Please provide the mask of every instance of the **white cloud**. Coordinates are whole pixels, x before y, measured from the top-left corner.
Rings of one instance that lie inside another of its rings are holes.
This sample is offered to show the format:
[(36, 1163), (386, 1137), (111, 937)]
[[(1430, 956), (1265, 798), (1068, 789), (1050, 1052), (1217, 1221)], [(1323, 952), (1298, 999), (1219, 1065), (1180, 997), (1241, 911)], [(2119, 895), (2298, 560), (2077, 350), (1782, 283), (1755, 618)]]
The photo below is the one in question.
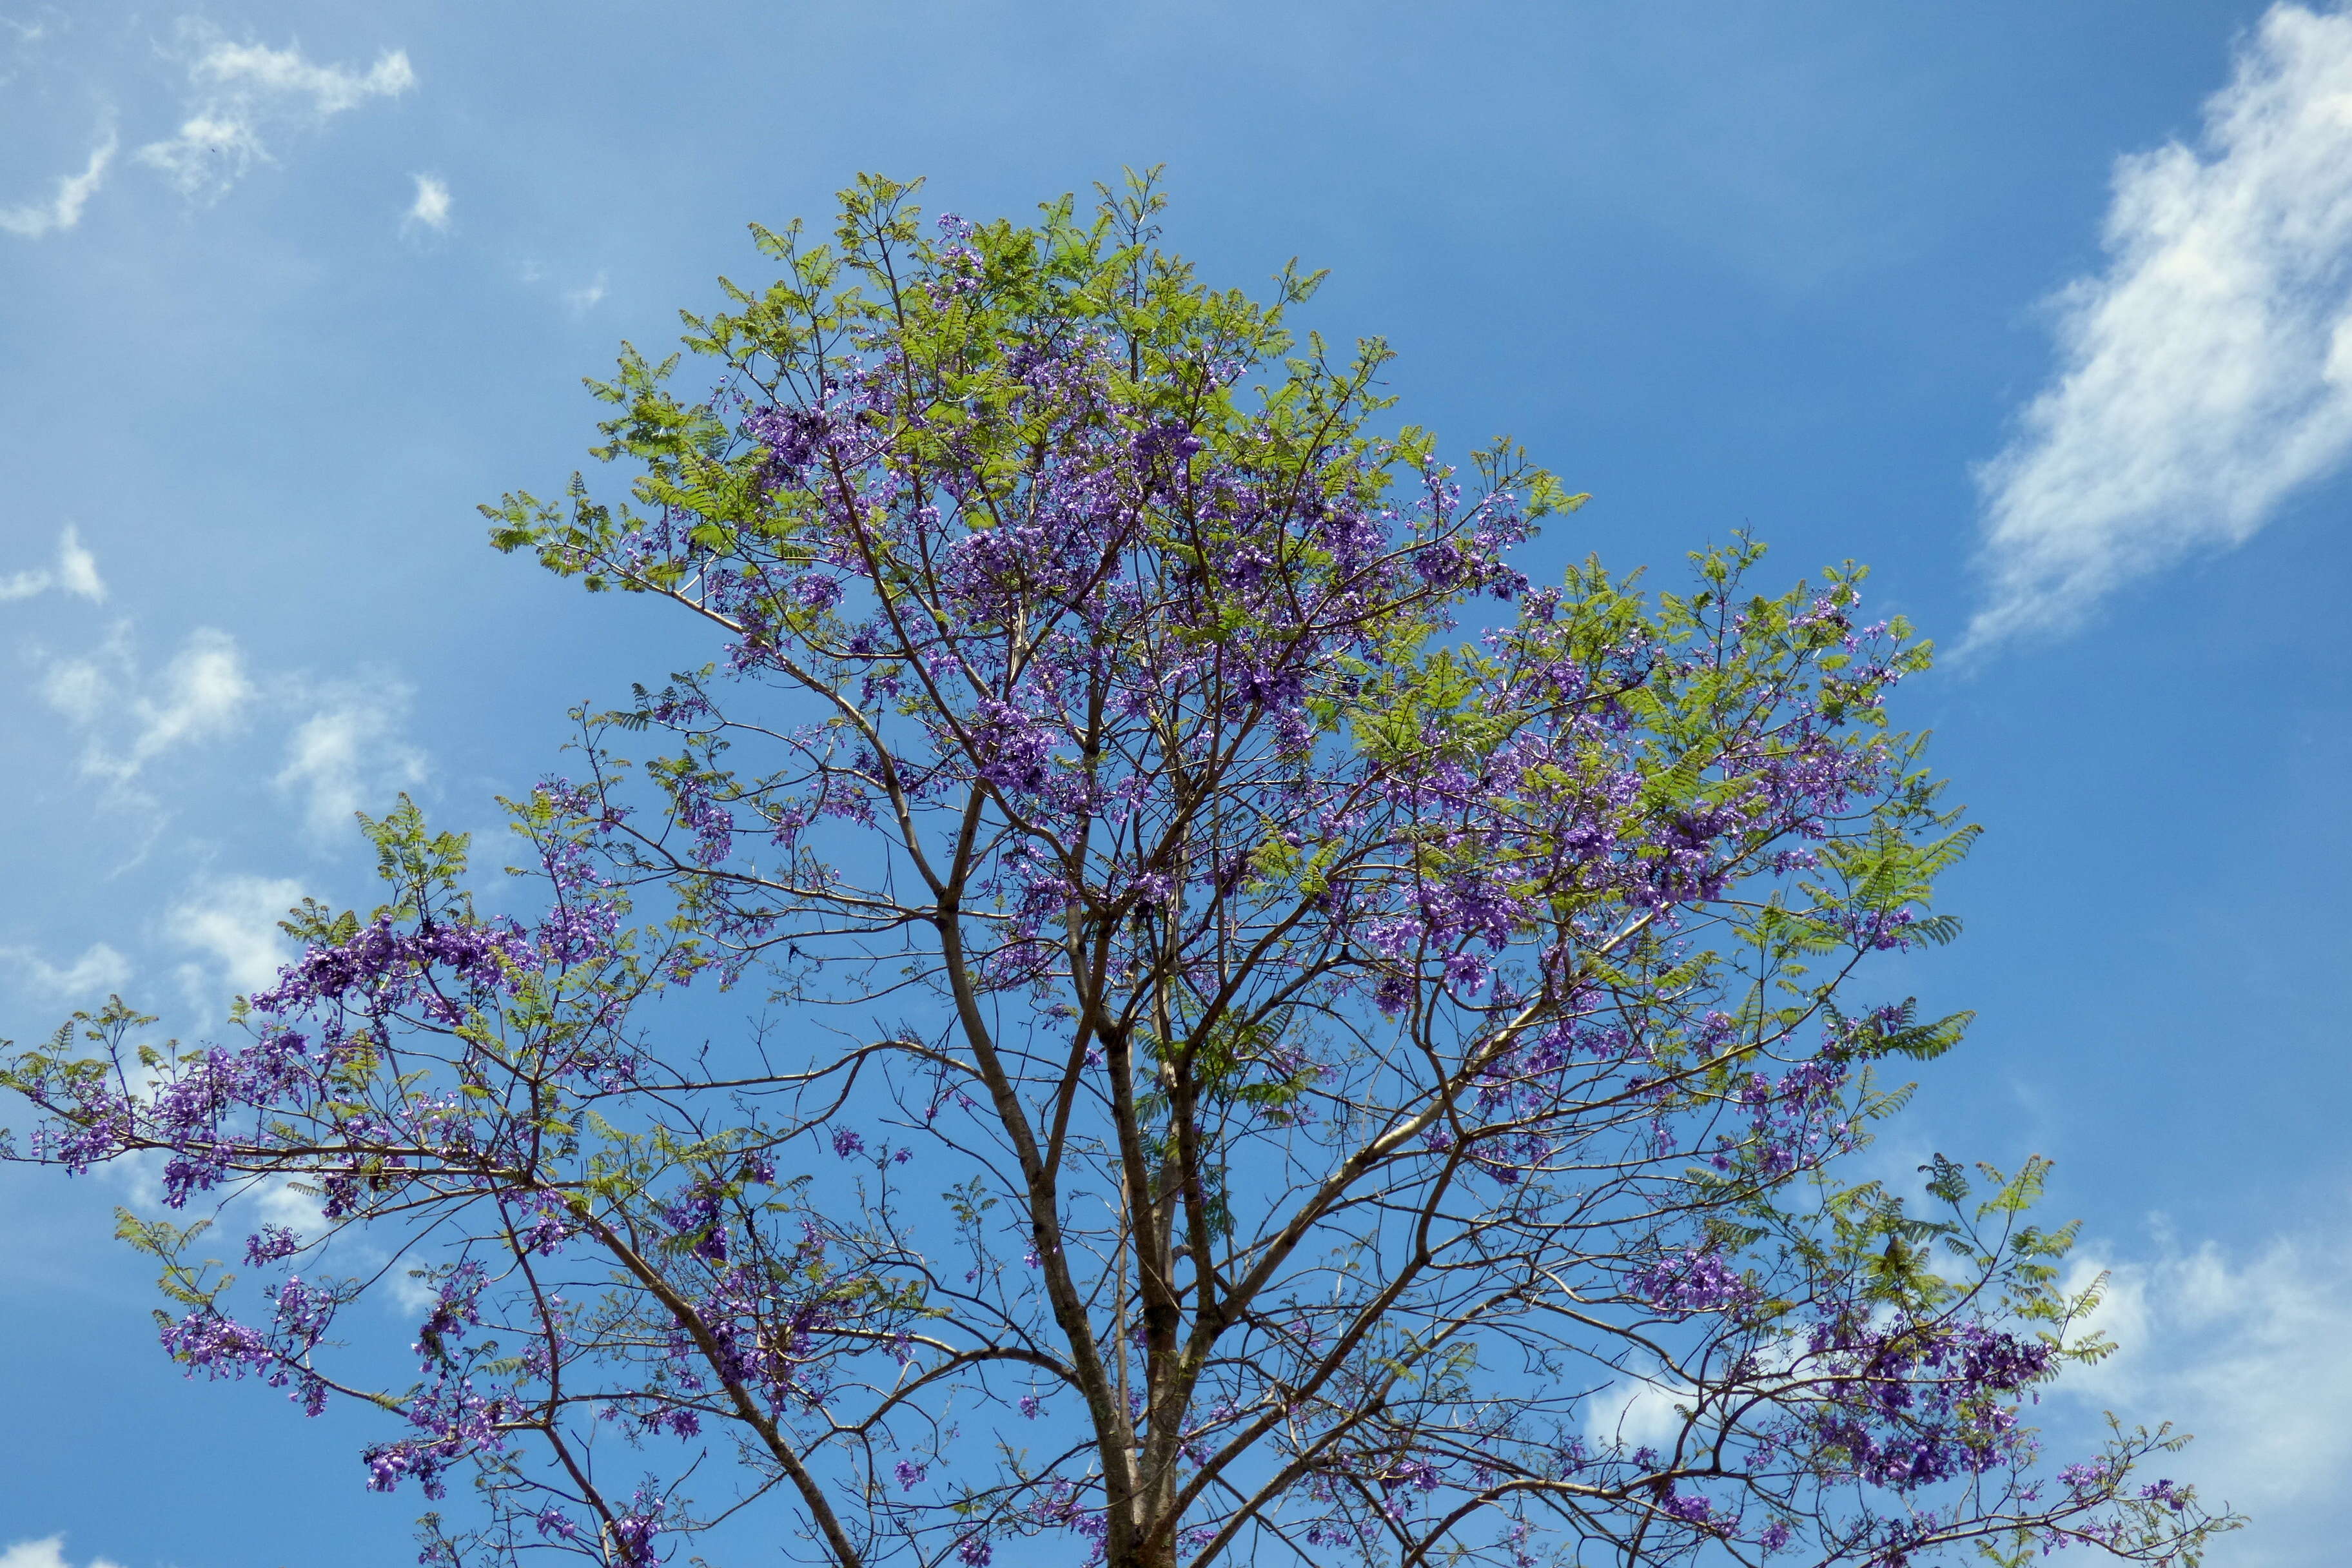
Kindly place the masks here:
[(152, 678), (142, 678), (135, 667), (125, 630), (121, 628), (92, 657), (53, 661), (43, 684), (45, 700), (89, 735), (81, 765), (85, 773), (127, 786), (151, 761), (176, 748), (226, 736), (242, 729), (257, 694), (235, 640), (214, 628), (197, 628), (168, 663)]
[(314, 112), (323, 117), (351, 110), (376, 96), (397, 97), (415, 85), (416, 79), (404, 50), (385, 50), (364, 75), (339, 66), (321, 66), (304, 59), (297, 47), (278, 51), (257, 44), (235, 45), (215, 37), (191, 66), (192, 79), (226, 90), (251, 91), (297, 100), (307, 98)]
[[(340, 846), (346, 841), (354, 811), (385, 809), (398, 792), (415, 789), (428, 779), (429, 756), (404, 733), (414, 694), (407, 685), (379, 672), (325, 682), (298, 674), (257, 673), (235, 639), (218, 629), (198, 627), (159, 668), (143, 663), (125, 621), (88, 654), (47, 658), (36, 688), (45, 704), (64, 717), (83, 743), (79, 764), (82, 775), (105, 782), (109, 804), (162, 818), (152, 781), (158, 760), (261, 728), (280, 751), (274, 775), (262, 768), (278, 792), (294, 804), (304, 830), (313, 837)], [(68, 558), (55, 574), (61, 582), (95, 574)]]
[(269, 154), (255, 126), (240, 115), (201, 112), (184, 121), (174, 138), (146, 144), (136, 153), (139, 161), (164, 173), (185, 196), (208, 199), (217, 197), (242, 178), (257, 162), (269, 162)]
[(450, 225), (451, 195), (446, 183), (436, 176), (419, 174), (413, 176), (415, 187), (415, 198), (403, 221), (404, 230), (424, 227), (445, 233)]
[(262, 1223), (285, 1226), (310, 1238), (317, 1237), (331, 1227), (320, 1199), (299, 1191), (280, 1180), (265, 1185), (251, 1193), (250, 1200)]
[[(72, 1568), (63, 1551), (64, 1534), (55, 1534), (45, 1538), (19, 1541), (0, 1551), (0, 1568)], [(90, 1559), (86, 1568), (119, 1568), (107, 1558)]]
[(1601, 1443), (1633, 1447), (1669, 1446), (1686, 1426), (1691, 1394), (1654, 1380), (1637, 1377), (1627, 1379), (1594, 1395), (1587, 1405), (1586, 1426), (1588, 1433)]
[(68, 20), (54, 5), (44, 5), (32, 20), (0, 16), (0, 86), (13, 79), (39, 47), (51, 37), (53, 29), (63, 30), (69, 26)]
[(193, 93), (191, 111), (175, 136), (142, 146), (134, 156), (163, 173), (189, 198), (212, 199), (224, 193), (257, 163), (271, 160), (262, 130), (272, 121), (290, 121), (316, 125), (377, 98), (396, 98), (415, 86), (417, 79), (404, 50), (384, 50), (367, 71), (311, 62), (295, 47), (277, 50), (259, 44), (230, 42), (203, 24), (184, 24), (184, 34), (194, 51), (188, 68)]
[(1984, 563), (1992, 595), (1969, 629), (1971, 643), (2074, 624), (2105, 592), (2200, 547), (2242, 544), (2297, 489), (2336, 469), (2352, 451), (2352, 15), (2278, 5), (2265, 15), (2240, 55), (2231, 82), (2207, 102), (2200, 149), (2175, 144), (2118, 160), (2104, 240), (2110, 260), (2102, 275), (2078, 280), (2057, 296), (2060, 373), (2023, 411), (2017, 437), (1977, 475), (1985, 497)]
[[(295, 1231), (308, 1240), (315, 1240), (336, 1227), (326, 1217), (321, 1199), (299, 1192), (285, 1179), (254, 1178), (235, 1184), (221, 1192), (214, 1221), (223, 1229), (255, 1229), (264, 1225), (279, 1225)], [(104, 1162), (92, 1173), (95, 1179), (108, 1185), (125, 1205), (142, 1215), (158, 1215), (166, 1212), (165, 1159), (161, 1152), (144, 1149)], [(381, 1265), (383, 1253), (352, 1237), (343, 1243), (342, 1262), (365, 1268)], [(216, 1007), (218, 997), (198, 971), (193, 980), (192, 1005), (206, 1010)], [(7, 1568), (6, 1559), (0, 1557), (0, 1568)]]
[[(164, 916), (165, 934), (178, 945), (205, 953), (231, 990), (246, 994), (268, 987), (293, 955), (289, 939), (277, 925), (303, 895), (300, 885), (289, 879), (240, 875), (206, 881)], [(209, 991), (210, 972), (192, 965), (183, 977), (200, 996)]]
[(0, 16), (0, 27), (11, 37), (15, 48), (28, 48), (45, 40), (48, 36), (51, 20), (54, 16), (54, 7), (44, 7), (44, 14), (40, 18), (29, 21)]
[(77, 959), (66, 966), (54, 965), (28, 948), (0, 949), (0, 959), (6, 959), (24, 974), (27, 989), (47, 999), (67, 1003), (92, 1000), (124, 990), (132, 971), (128, 960), (109, 943), (93, 943)]
[(120, 144), (115, 132), (109, 128), (93, 149), (81, 173), (59, 176), (55, 195), (46, 203), (26, 204), (0, 209), (0, 230), (26, 238), (38, 238), (49, 233), (71, 230), (78, 226), (87, 203), (101, 184)]
[(306, 826), (316, 837), (328, 838), (348, 832), (355, 811), (383, 808), (395, 792), (420, 784), (425, 776), (425, 755), (399, 736), (413, 695), (406, 686), (389, 682), (375, 688), (343, 687), (328, 689), (316, 711), (297, 726), (289, 739), (286, 762), (274, 782), (278, 789), (303, 798)]
[(384, 1299), (384, 1304), (392, 1312), (401, 1317), (411, 1319), (428, 1311), (440, 1300), (438, 1289), (408, 1268), (394, 1269), (383, 1280), (389, 1293)]
[(68, 523), (62, 531), (54, 564), (50, 568), (25, 570), (0, 578), (0, 601), (29, 597), (54, 588), (96, 602), (103, 602), (107, 593), (92, 553), (79, 542), (76, 528)]
[[(2168, 1419), (2199, 1439), (2182, 1455), (2165, 1462), (2215, 1505), (2226, 1501), (2252, 1514), (2255, 1527), (2232, 1542), (2231, 1563), (2334, 1563), (2333, 1522), (2352, 1483), (2352, 1226), (2274, 1239), (2257, 1254), (2237, 1259), (2210, 1244), (2184, 1252), (2161, 1233), (2155, 1259), (2111, 1265), (2110, 1290), (2094, 1322), (2121, 1347), (2106, 1362), (2069, 1373), (2059, 1389), (2149, 1426)], [(2095, 1268), (2086, 1264), (2074, 1282), (2079, 1289)], [(2315, 1554), (2299, 1553), (2297, 1542), (2308, 1542)]]
[(600, 270), (591, 282), (582, 287), (568, 290), (562, 296), (564, 303), (574, 316), (583, 315), (600, 302), (606, 293), (606, 274)]
[(56, 576), (57, 584), (67, 592), (98, 604), (106, 598), (105, 586), (98, 573), (95, 556), (79, 543), (76, 529), (68, 523), (61, 536)]

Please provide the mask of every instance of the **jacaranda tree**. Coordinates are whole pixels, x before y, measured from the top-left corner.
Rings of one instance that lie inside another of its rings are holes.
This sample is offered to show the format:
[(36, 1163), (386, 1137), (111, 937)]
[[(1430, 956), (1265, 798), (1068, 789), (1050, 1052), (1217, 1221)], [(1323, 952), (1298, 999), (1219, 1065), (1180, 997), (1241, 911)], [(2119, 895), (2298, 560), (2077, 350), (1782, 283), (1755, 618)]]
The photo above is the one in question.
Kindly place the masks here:
[[(1835, 1172), (1900, 1098), (1881, 1064), (1945, 1052), (1966, 1024), (1863, 997), (1871, 955), (1952, 935), (1928, 891), (1970, 839), (1883, 704), (1928, 658), (1900, 622), (1863, 625), (1856, 571), (1761, 595), (1748, 543), (1699, 554), (1687, 593), (1651, 595), (1591, 564), (1536, 587), (1510, 563), (1540, 519), (1582, 501), (1500, 442), (1457, 479), (1418, 428), (1381, 434), (1377, 343), (1341, 362), (1284, 327), (1318, 278), (1286, 271), (1268, 302), (1209, 289), (1158, 246), (1148, 180), (1029, 226), (919, 223), (907, 186), (868, 178), (846, 195), (835, 246), (756, 230), (783, 279), (689, 329), (718, 389), (688, 402), (633, 350), (608, 384), (605, 458), (632, 468), (630, 501), (511, 496), (490, 512), (498, 547), (691, 617), (712, 662), (583, 721), (575, 765), (513, 805), (541, 900), (522, 920), (477, 912), (460, 841), (403, 807), (369, 825), (390, 892), (373, 914), (297, 911), (303, 957), (241, 1007), (239, 1045), (154, 1045), (127, 1005), (81, 1017), (6, 1070), (38, 1122), (14, 1154), (68, 1167), (150, 1158), (173, 1210), (289, 1186), (316, 1203), (314, 1225), (252, 1228), (234, 1283), (196, 1223), (124, 1216), (164, 1269), (163, 1348), (193, 1375), (263, 1378), (310, 1412), (346, 1399), (382, 1408), (369, 1485), (478, 1494), (425, 1516), (425, 1562), (499, 1563), (539, 1550), (629, 1567), (722, 1550), (833, 1563), (1906, 1564), (1977, 1552), (2015, 1563), (2066, 1543), (2186, 1565), (2221, 1521), (2136, 1465), (2179, 1440), (2126, 1429), (2064, 1468), (2040, 1455), (2029, 1407), (2065, 1364), (2100, 1353), (2060, 1272), (2071, 1233), (2027, 1223), (2042, 1167), (1974, 1177), (1938, 1159), (1920, 1203)], [(414, 1352), (373, 1346), (375, 1294), (407, 1303)]]

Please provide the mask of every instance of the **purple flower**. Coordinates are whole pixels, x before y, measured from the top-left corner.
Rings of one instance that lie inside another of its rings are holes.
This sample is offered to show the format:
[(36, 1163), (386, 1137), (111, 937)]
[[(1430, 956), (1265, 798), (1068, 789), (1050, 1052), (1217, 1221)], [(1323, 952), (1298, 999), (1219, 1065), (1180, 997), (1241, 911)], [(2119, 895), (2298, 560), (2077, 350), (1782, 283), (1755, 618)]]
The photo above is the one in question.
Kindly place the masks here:
[(248, 1265), (257, 1267), (290, 1255), (300, 1248), (300, 1237), (289, 1228), (272, 1224), (267, 1225), (247, 1239), (246, 1256)]
[(550, 1503), (533, 1516), (533, 1523), (542, 1537), (550, 1541), (574, 1542), (580, 1539), (581, 1529), (562, 1508)]
[(627, 1512), (614, 1519), (608, 1529), (617, 1563), (623, 1568), (646, 1568), (655, 1562), (654, 1544), (667, 1510), (664, 1500), (641, 1489), (632, 1496)]
[(1635, 1276), (1631, 1285), (1634, 1291), (1664, 1311), (1677, 1315), (1737, 1309), (1754, 1299), (1754, 1293), (1723, 1258), (1714, 1253), (1688, 1249), (1677, 1255), (1669, 1255)]
[(782, 482), (797, 482), (800, 470), (809, 463), (829, 432), (830, 421), (823, 412), (801, 407), (780, 407), (759, 410), (744, 419), (744, 433), (768, 448), (772, 459), (772, 474)]

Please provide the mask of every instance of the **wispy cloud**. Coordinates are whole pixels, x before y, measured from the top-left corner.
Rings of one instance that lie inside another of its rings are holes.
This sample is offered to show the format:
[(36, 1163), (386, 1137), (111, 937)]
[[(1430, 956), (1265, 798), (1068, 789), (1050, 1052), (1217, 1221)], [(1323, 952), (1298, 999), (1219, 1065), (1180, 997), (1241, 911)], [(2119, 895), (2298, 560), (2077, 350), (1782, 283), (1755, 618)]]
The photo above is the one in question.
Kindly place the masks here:
[(222, 90), (247, 90), (309, 101), (311, 109), (321, 117), (345, 111), (378, 96), (396, 96), (414, 86), (416, 79), (404, 50), (384, 50), (368, 72), (360, 73), (344, 67), (315, 64), (302, 58), (298, 46), (280, 50), (256, 44), (236, 45), (215, 37), (202, 50), (191, 68), (192, 79)]
[(54, 561), (49, 567), (23, 570), (0, 578), (0, 601), (31, 597), (54, 588), (98, 603), (103, 603), (107, 594), (93, 554), (80, 543), (76, 528), (68, 523), (62, 531)]
[[(347, 844), (354, 812), (386, 809), (400, 791), (415, 789), (429, 778), (429, 755), (407, 737), (414, 690), (386, 672), (362, 670), (353, 677), (325, 680), (302, 672), (257, 670), (237, 641), (218, 628), (198, 627), (161, 664), (142, 657), (130, 622), (122, 621), (85, 654), (46, 656), (30, 693), (63, 719), (80, 743), (79, 772), (104, 785), (103, 803), (163, 822), (163, 804), (156, 796), (160, 760), (258, 731), (263, 748), (277, 748), (277, 761), (246, 752), (246, 771), (266, 778), (291, 803), (308, 837), (333, 847)], [(68, 535), (58, 568), (0, 580), (0, 597), (34, 592), (56, 583), (90, 597), (100, 591), (94, 570)]]
[(2235, 1257), (2210, 1244), (2185, 1251), (2159, 1229), (2155, 1258), (2111, 1265), (2110, 1290), (2095, 1321), (2121, 1348), (2105, 1363), (2069, 1373), (2059, 1388), (2136, 1421), (2172, 1420), (2199, 1439), (2175, 1464), (2212, 1503), (2226, 1501), (2253, 1514), (2256, 1527), (2232, 1551), (2232, 1563), (2336, 1561), (2335, 1552), (2305, 1558), (2292, 1544), (2302, 1536), (2319, 1545), (2336, 1523), (2341, 1498), (2352, 1494), (2352, 1427), (2341, 1415), (2352, 1404), (2352, 1362), (2341, 1348), (2352, 1340), (2352, 1227), (2341, 1225), (2273, 1239), (2256, 1253)]
[(41, 689), (46, 701), (84, 731), (88, 741), (81, 763), (84, 773), (126, 787), (153, 760), (179, 747), (227, 736), (243, 728), (258, 694), (239, 648), (226, 632), (199, 627), (160, 670), (146, 676), (137, 668), (126, 629), (121, 627), (90, 658), (57, 659), (50, 665)]
[(47, 1000), (60, 1002), (91, 1001), (110, 993), (121, 993), (130, 979), (132, 968), (124, 955), (110, 945), (100, 942), (93, 944), (69, 964), (57, 966), (27, 948), (0, 948), (0, 956), (21, 974), (25, 987)]
[(526, 258), (517, 265), (516, 277), (523, 285), (535, 287), (546, 285), (555, 289), (555, 297), (568, 313), (576, 318), (584, 316), (607, 296), (609, 274), (601, 268), (586, 282), (569, 288), (561, 287), (562, 273), (572, 271), (570, 268), (551, 268), (537, 259)]
[[(19, 1541), (0, 1551), (0, 1568), (73, 1568), (63, 1550), (65, 1539), (64, 1534), (56, 1534), (44, 1538)], [(89, 1562), (86, 1568), (119, 1568), (105, 1558), (92, 1558)]]
[(183, 26), (190, 52), (191, 111), (175, 136), (143, 145), (134, 156), (160, 171), (191, 199), (215, 199), (271, 154), (262, 136), (265, 128), (281, 121), (318, 124), (376, 98), (396, 98), (415, 86), (417, 79), (404, 50), (384, 50), (366, 71), (310, 61), (295, 45), (279, 50), (254, 43), (233, 43), (201, 23)]
[(48, 201), (0, 208), (0, 230), (26, 238), (39, 238), (51, 233), (71, 230), (78, 226), (87, 203), (99, 188), (119, 148), (117, 134), (110, 127), (102, 133), (81, 172), (58, 177), (55, 195)]
[(328, 839), (350, 831), (354, 813), (368, 808), (382, 810), (397, 791), (415, 787), (425, 779), (425, 754), (404, 740), (402, 731), (413, 694), (404, 684), (383, 683), (373, 687), (339, 686), (319, 694), (320, 706), (295, 728), (289, 740), (284, 765), (274, 780), (278, 788), (302, 800), (306, 826), (315, 838)]
[(37, 16), (27, 17), (0, 16), (0, 85), (11, 81), (41, 44), (69, 25), (55, 5), (43, 5)]
[(210, 994), (215, 973), (233, 990), (245, 994), (268, 987), (293, 955), (289, 940), (278, 924), (303, 896), (301, 885), (288, 879), (240, 875), (207, 880), (165, 914), (164, 933), (177, 945), (202, 952), (211, 961), (209, 968), (193, 965), (184, 969), (182, 978), (198, 1000)]
[(403, 229), (427, 228), (436, 232), (446, 232), (450, 225), (452, 198), (446, 184), (436, 176), (420, 174), (413, 176), (415, 188), (415, 198), (404, 219)]
[(1670, 1446), (1687, 1423), (1686, 1410), (1693, 1405), (1692, 1393), (1653, 1379), (1627, 1378), (1595, 1394), (1586, 1405), (1586, 1431), (1601, 1444), (1633, 1447), (1643, 1446)]
[(2023, 411), (2012, 444), (1980, 469), (1990, 601), (1972, 624), (1971, 643), (2070, 626), (2111, 589), (2200, 548), (2238, 545), (2261, 529), (2295, 490), (2336, 468), (2352, 451), (2352, 16), (2279, 4), (2264, 16), (2240, 52), (2231, 82), (2206, 103), (2200, 147), (2174, 143), (2118, 161), (2104, 239), (2109, 265), (2056, 297), (2059, 372)]
[(562, 297), (567, 308), (575, 317), (584, 315), (605, 297), (607, 281), (606, 274), (600, 270), (592, 281), (583, 286), (565, 291)]

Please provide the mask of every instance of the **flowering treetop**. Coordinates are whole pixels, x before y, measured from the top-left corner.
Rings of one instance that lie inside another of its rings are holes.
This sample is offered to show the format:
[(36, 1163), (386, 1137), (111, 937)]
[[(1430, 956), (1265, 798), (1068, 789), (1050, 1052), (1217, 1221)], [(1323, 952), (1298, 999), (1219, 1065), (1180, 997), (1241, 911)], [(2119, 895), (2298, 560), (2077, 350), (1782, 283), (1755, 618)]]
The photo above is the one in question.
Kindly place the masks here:
[[(429, 1561), (501, 1561), (540, 1548), (632, 1565), (746, 1531), (823, 1562), (1321, 1563), (1906, 1563), (1967, 1546), (2007, 1563), (2074, 1542), (2138, 1561), (2190, 1563), (2218, 1520), (2134, 1465), (2179, 1440), (2136, 1431), (2045, 1479), (2026, 1409), (2064, 1363), (2096, 1354), (2056, 1270), (2072, 1236), (2027, 1224), (2038, 1162), (1974, 1202), (1960, 1167), (1937, 1161), (1926, 1215), (1833, 1167), (1896, 1102), (1873, 1064), (1942, 1054), (1966, 1025), (1847, 995), (1868, 955), (1952, 936), (1929, 891), (1970, 838), (1884, 704), (1928, 656), (1900, 622), (1865, 623), (1858, 570), (1770, 596), (1748, 589), (1754, 544), (1699, 554), (1689, 591), (1649, 597), (1591, 563), (1538, 587), (1511, 563), (1539, 522), (1583, 502), (1503, 441), (1455, 473), (1423, 431), (1378, 432), (1380, 345), (1341, 361), (1284, 325), (1318, 279), (1286, 269), (1268, 303), (1208, 289), (1158, 247), (1148, 181), (1027, 226), (919, 221), (907, 187), (870, 178), (847, 194), (836, 246), (756, 230), (785, 277), (689, 331), (722, 379), (694, 404), (635, 350), (622, 359), (601, 456), (635, 468), (630, 500), (506, 499), (493, 538), (586, 584), (668, 603), (709, 628), (711, 661), (583, 724), (579, 767), (514, 805), (545, 909), (529, 921), (482, 918), (462, 889), (466, 846), (406, 806), (370, 826), (393, 897), (371, 916), (299, 911), (305, 956), (250, 1003), (239, 1047), (147, 1047), (120, 1005), (13, 1059), (6, 1080), (44, 1113), (27, 1153), (71, 1167), (158, 1150), (173, 1206), (285, 1178), (319, 1196), (316, 1232), (261, 1228), (245, 1255), (276, 1279), (258, 1320), (189, 1251), (195, 1227), (129, 1220), (182, 1305), (164, 1343), (193, 1372), (270, 1378), (313, 1411), (339, 1394), (374, 1401), (402, 1425), (366, 1456), (379, 1489), (474, 1474), (479, 1518), (427, 1521)], [(431, 1288), (411, 1383), (338, 1368), (331, 1331), (373, 1282), (406, 1267)]]

